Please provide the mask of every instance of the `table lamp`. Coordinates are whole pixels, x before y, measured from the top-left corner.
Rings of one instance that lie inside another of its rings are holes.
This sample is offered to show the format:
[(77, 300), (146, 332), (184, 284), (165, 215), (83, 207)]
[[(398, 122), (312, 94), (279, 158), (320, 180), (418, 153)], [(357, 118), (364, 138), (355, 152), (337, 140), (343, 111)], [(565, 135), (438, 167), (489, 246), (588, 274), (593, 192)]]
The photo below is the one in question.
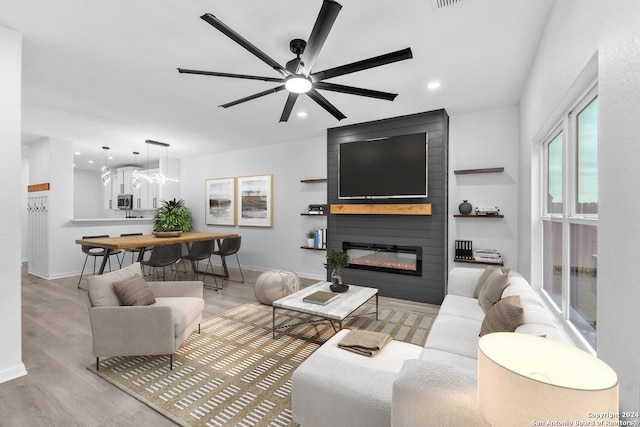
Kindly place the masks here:
[[(492, 427), (512, 427), (538, 425), (575, 425), (576, 421), (594, 422), (606, 420), (617, 421), (619, 395), (617, 374), (607, 364), (583, 350), (549, 339), (525, 334), (500, 332), (485, 335), (480, 339), (478, 347), (478, 392), (480, 412)], [(574, 424), (547, 424), (547, 422), (571, 422)]]

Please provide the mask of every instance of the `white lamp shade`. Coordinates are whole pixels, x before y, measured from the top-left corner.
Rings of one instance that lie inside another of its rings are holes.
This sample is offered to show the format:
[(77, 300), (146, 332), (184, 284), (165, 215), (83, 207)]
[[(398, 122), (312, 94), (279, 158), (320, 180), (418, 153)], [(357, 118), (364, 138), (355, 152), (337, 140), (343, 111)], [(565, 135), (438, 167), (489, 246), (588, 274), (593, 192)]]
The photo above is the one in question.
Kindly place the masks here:
[(478, 349), (478, 392), (480, 412), (492, 427), (535, 426), (534, 421), (574, 422), (578, 420), (589, 422), (597, 421), (592, 414), (612, 414), (608, 421), (618, 421), (615, 417), (619, 410), (618, 379), (616, 374), (607, 364), (588, 353), (579, 349), (550, 339), (518, 333), (491, 333), (480, 338)]

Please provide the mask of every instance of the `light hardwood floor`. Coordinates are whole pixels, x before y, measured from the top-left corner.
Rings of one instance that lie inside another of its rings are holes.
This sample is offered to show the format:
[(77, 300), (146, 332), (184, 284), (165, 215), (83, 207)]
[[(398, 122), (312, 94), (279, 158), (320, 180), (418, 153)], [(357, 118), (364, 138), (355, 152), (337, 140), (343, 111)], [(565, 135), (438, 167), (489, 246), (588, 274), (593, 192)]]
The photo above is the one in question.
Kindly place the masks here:
[[(87, 370), (86, 366), (94, 362), (85, 290), (77, 288), (78, 276), (53, 280), (44, 280), (26, 273), (26, 265), (22, 267), (22, 330), (23, 360), (29, 375), (0, 384), (0, 426), (155, 426), (171, 426), (175, 424), (144, 404), (131, 397)], [(204, 290), (205, 303), (204, 318), (215, 316), (245, 303), (256, 301), (253, 290), (255, 281), (261, 272), (244, 271), (245, 284), (229, 281), (225, 282), (223, 291)], [(380, 305), (428, 313), (437, 313), (438, 306), (380, 297)], [(238, 270), (231, 269), (231, 279), (240, 278)], [(309, 285), (317, 281), (309, 279), (302, 279), (303, 285)]]

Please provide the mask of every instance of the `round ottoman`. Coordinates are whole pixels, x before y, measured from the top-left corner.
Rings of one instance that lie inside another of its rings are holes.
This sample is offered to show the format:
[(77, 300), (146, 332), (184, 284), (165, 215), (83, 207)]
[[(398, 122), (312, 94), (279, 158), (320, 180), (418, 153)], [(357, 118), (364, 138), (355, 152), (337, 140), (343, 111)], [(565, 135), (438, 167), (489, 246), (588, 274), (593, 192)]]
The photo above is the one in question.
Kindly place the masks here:
[(254, 292), (257, 300), (264, 304), (270, 305), (276, 300), (300, 290), (300, 278), (296, 273), (282, 270), (265, 271), (256, 279)]

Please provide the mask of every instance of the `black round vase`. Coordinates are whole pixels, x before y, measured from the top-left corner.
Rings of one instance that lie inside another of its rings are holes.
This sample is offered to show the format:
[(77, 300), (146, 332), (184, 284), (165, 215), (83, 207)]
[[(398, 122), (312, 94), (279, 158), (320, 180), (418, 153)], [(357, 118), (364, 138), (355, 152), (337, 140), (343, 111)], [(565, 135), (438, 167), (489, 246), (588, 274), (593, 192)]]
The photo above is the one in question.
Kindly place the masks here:
[(463, 215), (469, 215), (472, 211), (472, 206), (467, 200), (463, 200), (463, 201), (459, 206), (458, 208), (460, 213)]
[(330, 287), (331, 291), (334, 292), (338, 293), (342, 293), (347, 291), (349, 287), (349, 285), (343, 284), (338, 285), (336, 284), (331, 284)]

